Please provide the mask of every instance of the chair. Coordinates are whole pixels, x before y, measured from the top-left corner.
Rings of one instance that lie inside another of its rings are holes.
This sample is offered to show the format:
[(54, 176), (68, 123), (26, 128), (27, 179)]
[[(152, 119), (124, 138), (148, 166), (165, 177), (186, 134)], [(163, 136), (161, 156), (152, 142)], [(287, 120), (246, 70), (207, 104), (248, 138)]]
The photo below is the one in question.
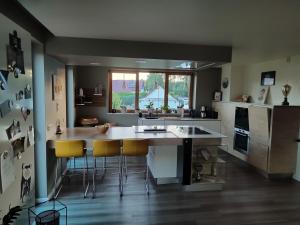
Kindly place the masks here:
[[(81, 140), (59, 140), (55, 142), (55, 155), (57, 159), (60, 159), (61, 165), (61, 175), (62, 179), (61, 181), (61, 185), (54, 197), (55, 199), (58, 197), (59, 193), (62, 188), (62, 182), (65, 175), (62, 174), (62, 159), (65, 158), (70, 158), (74, 157), (75, 158), (82, 157), (84, 158), (83, 177), (83, 184), (84, 198), (86, 197), (88, 190), (89, 186), (88, 175), (88, 165), (86, 152), (85, 145), (85, 141)], [(57, 161), (56, 167), (55, 188), (57, 188), (58, 168), (58, 163)], [(86, 180), (88, 181), (86, 186)]]
[[(93, 143), (93, 155), (94, 159), (93, 176), (93, 199), (95, 196), (95, 187), (96, 189), (95, 182), (95, 178), (97, 170), (96, 165), (96, 159), (99, 157), (104, 157), (103, 160), (104, 164), (103, 165), (104, 172), (105, 174), (106, 166), (106, 157), (109, 157), (120, 156), (120, 141), (116, 140), (94, 140)], [(121, 160), (119, 157), (119, 172), (121, 168)], [(119, 178), (120, 180), (120, 176), (119, 174)]]
[[(123, 193), (123, 177), (124, 171), (125, 169), (125, 175), (127, 180), (128, 171), (127, 168), (127, 157), (138, 156), (144, 156), (146, 157), (148, 153), (148, 149), (149, 143), (148, 145), (148, 140), (140, 139), (124, 139), (123, 142), (121, 154), (122, 155), (121, 160), (121, 168), (120, 172), (121, 176), (120, 183), (120, 194), (122, 197)], [(149, 194), (149, 182), (148, 184), (149, 172), (147, 162), (146, 163), (146, 169), (145, 186), (147, 194)]]

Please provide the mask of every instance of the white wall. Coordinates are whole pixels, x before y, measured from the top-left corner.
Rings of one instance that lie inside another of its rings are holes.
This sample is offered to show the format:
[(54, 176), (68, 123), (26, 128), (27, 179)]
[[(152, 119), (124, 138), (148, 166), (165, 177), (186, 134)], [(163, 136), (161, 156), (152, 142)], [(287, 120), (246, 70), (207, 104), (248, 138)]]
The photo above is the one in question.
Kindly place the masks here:
[[(225, 101), (234, 101), (237, 95), (247, 94), (251, 96), (253, 102), (257, 102), (257, 98), (260, 87), (261, 89), (260, 81), (262, 72), (276, 70), (276, 82), (274, 86), (271, 86), (267, 100), (267, 104), (276, 105), (280, 105), (283, 100), (283, 96), (281, 91), (281, 87), (285, 84), (289, 84), (293, 87), (288, 99), (291, 105), (300, 105), (300, 61), (300, 56), (295, 56), (290, 58), (291, 60), (289, 61), (285, 58), (253, 64), (250, 64), (242, 66), (234, 66), (234, 62), (231, 64), (227, 64), (222, 67), (222, 77), (230, 77), (230, 87), (223, 91), (223, 96), (226, 96)], [(232, 96), (228, 99), (228, 92), (230, 96)]]
[(264, 62), (247, 66), (245, 69), (243, 84), (243, 92), (252, 96), (255, 102), (260, 86), (261, 72), (276, 70), (276, 81), (275, 85), (270, 87), (269, 95), (267, 101), (268, 104), (276, 105), (280, 105), (283, 100), (283, 96), (281, 91), (281, 87), (285, 84), (288, 84), (292, 86), (292, 89), (288, 99), (291, 105), (300, 105), (300, 56), (291, 57), (291, 61), (287, 62), (285, 58), (277, 60)]

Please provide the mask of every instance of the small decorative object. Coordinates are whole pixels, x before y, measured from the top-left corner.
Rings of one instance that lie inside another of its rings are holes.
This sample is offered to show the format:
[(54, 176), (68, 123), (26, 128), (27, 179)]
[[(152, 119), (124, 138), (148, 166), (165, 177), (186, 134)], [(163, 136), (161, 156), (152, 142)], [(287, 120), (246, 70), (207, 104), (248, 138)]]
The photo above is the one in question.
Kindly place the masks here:
[(205, 106), (201, 106), (200, 109), (200, 117), (202, 118), (206, 118), (206, 107)]
[(242, 102), (246, 103), (249, 102), (249, 96), (247, 95), (242, 95)]
[(29, 208), (28, 209), (28, 219), (29, 224), (44, 225), (67, 225), (67, 206), (58, 200), (50, 200), (52, 201), (47, 201), (33, 206)]
[(259, 92), (258, 94), (257, 101), (258, 99), (258, 103), (263, 104), (265, 104), (267, 96), (269, 91), (269, 87), (262, 87)]
[(276, 71), (269, 71), (267, 72), (262, 72), (261, 75), (261, 85), (264, 86), (270, 86), (275, 85), (275, 79)]
[(226, 76), (222, 81), (222, 86), (225, 90), (228, 86), (229, 84), (229, 80)]
[(121, 113), (126, 113), (127, 111), (127, 107), (125, 105), (121, 105), (123, 106), (120, 106), (121, 110)]
[(284, 102), (283, 100), (282, 105), (289, 105), (288, 99), (287, 98), (292, 88), (289, 84), (286, 84), (282, 86), (282, 91), (284, 98)]
[(184, 107), (183, 109), (184, 105), (182, 103), (181, 105), (177, 107), (177, 113), (180, 114), (181, 117), (184, 117)]
[(108, 123), (103, 124), (105, 125), (96, 126), (96, 127), (101, 134), (105, 134), (109, 128), (110, 126), (110, 124)]
[(214, 101), (221, 101), (222, 99), (222, 92), (220, 91), (215, 91), (214, 94)]
[(9, 225), (14, 223), (15, 219), (19, 216), (21, 211), (22, 211), (22, 208), (20, 206), (16, 206), (12, 208), (11, 209), (9, 205), (9, 212), (3, 217), (2, 221), (2, 225)]

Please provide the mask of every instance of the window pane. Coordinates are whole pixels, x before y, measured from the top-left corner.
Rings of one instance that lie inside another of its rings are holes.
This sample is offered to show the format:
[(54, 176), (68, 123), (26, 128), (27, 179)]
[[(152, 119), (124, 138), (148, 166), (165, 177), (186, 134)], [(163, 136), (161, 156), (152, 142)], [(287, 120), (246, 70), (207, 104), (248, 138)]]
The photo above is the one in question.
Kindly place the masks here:
[(189, 107), (189, 103), (190, 99), (189, 98), (190, 86), (191, 76), (183, 75), (170, 75), (169, 78), (168, 85), (169, 83), (168, 98), (168, 104), (171, 109), (175, 109), (179, 106), (183, 105), (184, 109), (188, 109)]
[(120, 109), (122, 105), (123, 106), (124, 106), (128, 109), (135, 109), (135, 99), (136, 79), (136, 74), (132, 73), (112, 73), (112, 109)]
[(154, 109), (158, 108), (158, 109), (162, 106), (164, 106), (165, 84), (165, 74), (163, 73), (156, 73), (140, 72), (139, 75), (139, 108), (142, 109), (146, 109), (146, 106), (151, 102), (153, 103), (153, 107)]

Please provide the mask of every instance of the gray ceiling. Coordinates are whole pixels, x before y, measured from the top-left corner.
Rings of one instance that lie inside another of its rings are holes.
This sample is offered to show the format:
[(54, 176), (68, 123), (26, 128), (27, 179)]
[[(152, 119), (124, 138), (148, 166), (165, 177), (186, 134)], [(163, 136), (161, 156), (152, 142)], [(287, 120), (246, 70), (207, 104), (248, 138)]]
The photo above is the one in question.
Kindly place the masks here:
[(57, 36), (79, 37), (109, 39), (177, 43), (211, 45), (222, 45), (233, 46), (233, 61), (242, 63), (273, 59), (296, 54), (300, 54), (300, 1), (296, 0), (162, 0), (158, 1), (140, 0), (109, 0), (105, 1), (99, 0), (20, 0), (25, 7), (52, 32)]

